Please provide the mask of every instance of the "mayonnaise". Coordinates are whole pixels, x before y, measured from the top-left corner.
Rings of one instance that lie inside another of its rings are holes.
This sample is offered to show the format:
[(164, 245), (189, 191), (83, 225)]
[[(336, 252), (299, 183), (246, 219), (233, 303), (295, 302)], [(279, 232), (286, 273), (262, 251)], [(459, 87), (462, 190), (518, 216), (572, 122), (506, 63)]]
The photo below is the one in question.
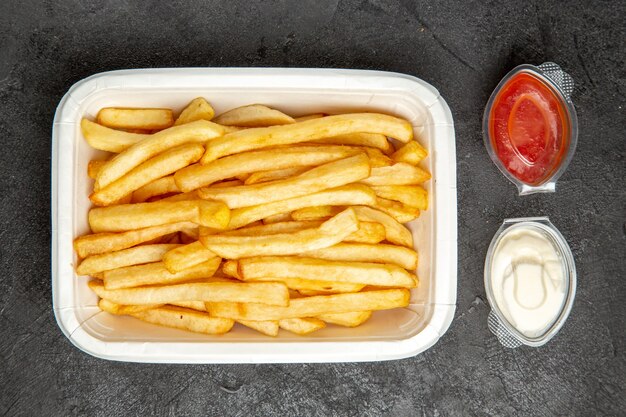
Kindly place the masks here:
[(511, 229), (504, 233), (494, 250), (490, 274), (490, 283), (495, 303), (507, 321), (523, 335), (530, 338), (540, 337), (552, 326), (562, 310), (567, 296), (567, 286), (566, 275), (560, 253), (553, 242), (546, 234), (531, 226), (519, 226)]

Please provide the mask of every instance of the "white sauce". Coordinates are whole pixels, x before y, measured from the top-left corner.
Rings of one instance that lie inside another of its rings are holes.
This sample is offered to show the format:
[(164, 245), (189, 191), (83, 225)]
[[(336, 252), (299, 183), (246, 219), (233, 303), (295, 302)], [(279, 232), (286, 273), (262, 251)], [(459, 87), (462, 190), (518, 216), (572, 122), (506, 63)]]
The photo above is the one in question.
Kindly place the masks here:
[(522, 226), (505, 233), (495, 249), (491, 269), (491, 285), (496, 304), (509, 323), (525, 336), (532, 338), (541, 336), (554, 323), (562, 309), (566, 298), (567, 286), (563, 265), (557, 249), (549, 238), (535, 228)]

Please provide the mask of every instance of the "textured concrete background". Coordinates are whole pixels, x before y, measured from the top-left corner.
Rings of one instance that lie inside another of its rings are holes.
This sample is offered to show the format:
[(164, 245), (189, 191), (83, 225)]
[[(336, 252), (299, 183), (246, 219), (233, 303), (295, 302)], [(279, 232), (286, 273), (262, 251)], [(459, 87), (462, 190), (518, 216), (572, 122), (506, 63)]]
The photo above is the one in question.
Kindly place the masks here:
[[(626, 411), (625, 310), (625, 186), (626, 2), (505, 2), (415, 2), (407, 0), (218, 2), (200, 1), (62, 1), (0, 1), (0, 226), (0, 414), (10, 416), (51, 415), (238, 415), (360, 416), (459, 415), (624, 415)], [(72, 346), (57, 328), (50, 305), (50, 132), (56, 104), (73, 83), (93, 73), (115, 69), (181, 66), (268, 66), (364, 68), (403, 72), (423, 78), (438, 88), (453, 110), (457, 134), (459, 222), (458, 302), (455, 320), (442, 340), (425, 354), (406, 360), (373, 364), (174, 366), (113, 363), (89, 357)], [(570, 242), (579, 269), (578, 293), (571, 316), (560, 334), (544, 348), (508, 350), (500, 346), (486, 329), (487, 308), (482, 281), (483, 259), (491, 237), (505, 217), (548, 215)], [(578, 82), (574, 97), (580, 123), (579, 147), (555, 194), (520, 197), (489, 160), (481, 139), (481, 116), (487, 98), (499, 79), (516, 64), (559, 62)]]

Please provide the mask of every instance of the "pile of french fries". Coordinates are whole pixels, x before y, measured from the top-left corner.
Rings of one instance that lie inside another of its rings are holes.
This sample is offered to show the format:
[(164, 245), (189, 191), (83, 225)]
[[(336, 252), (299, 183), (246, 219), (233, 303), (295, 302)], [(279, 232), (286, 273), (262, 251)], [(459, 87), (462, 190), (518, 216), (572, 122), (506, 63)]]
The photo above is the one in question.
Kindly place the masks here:
[[(76, 274), (93, 277), (88, 286), (100, 297), (99, 308), (111, 314), (132, 316), (147, 322), (207, 334), (225, 334), (237, 323), (273, 337), (280, 328), (303, 336), (331, 324), (355, 328), (369, 319), (374, 311), (408, 306), (411, 289), (419, 285), (415, 274), (418, 258), (410, 231), (402, 224), (417, 218), (428, 205), (427, 193), (421, 185), (431, 174), (417, 165), (428, 153), (413, 137), (413, 129), (407, 121), (383, 114), (363, 113), (337, 115), (317, 114), (296, 118), (262, 105), (242, 106), (217, 116), (208, 101), (197, 97), (175, 118), (171, 109), (103, 108), (94, 122), (83, 118), (81, 126), (85, 140), (94, 148), (112, 153), (110, 159), (89, 161), (87, 173), (94, 181), (89, 222), (92, 233), (75, 239), (74, 244), (79, 260)], [(399, 145), (397, 151), (389, 138)]]

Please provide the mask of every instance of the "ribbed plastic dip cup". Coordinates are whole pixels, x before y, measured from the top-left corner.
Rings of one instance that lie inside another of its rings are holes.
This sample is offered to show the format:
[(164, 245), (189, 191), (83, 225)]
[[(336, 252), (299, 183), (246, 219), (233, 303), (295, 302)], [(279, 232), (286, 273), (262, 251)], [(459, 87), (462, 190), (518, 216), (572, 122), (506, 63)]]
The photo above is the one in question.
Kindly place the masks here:
[(489, 327), (503, 345), (513, 348), (523, 345), (537, 347), (547, 343), (562, 327), (571, 310), (576, 290), (576, 272), (573, 256), (565, 239), (547, 217), (527, 218), (506, 219), (495, 235), (489, 247), (485, 261), (484, 282), (487, 296), (491, 309), (488, 321)]
[(556, 182), (565, 170), (573, 155), (577, 140), (577, 117), (570, 95), (574, 87), (573, 79), (556, 64), (548, 62), (537, 67), (530, 65), (522, 65), (515, 68), (504, 77), (493, 92), (486, 106), (483, 118), (483, 135), (486, 148), (493, 162), (507, 178), (517, 186), (520, 195), (542, 192), (554, 192)]

